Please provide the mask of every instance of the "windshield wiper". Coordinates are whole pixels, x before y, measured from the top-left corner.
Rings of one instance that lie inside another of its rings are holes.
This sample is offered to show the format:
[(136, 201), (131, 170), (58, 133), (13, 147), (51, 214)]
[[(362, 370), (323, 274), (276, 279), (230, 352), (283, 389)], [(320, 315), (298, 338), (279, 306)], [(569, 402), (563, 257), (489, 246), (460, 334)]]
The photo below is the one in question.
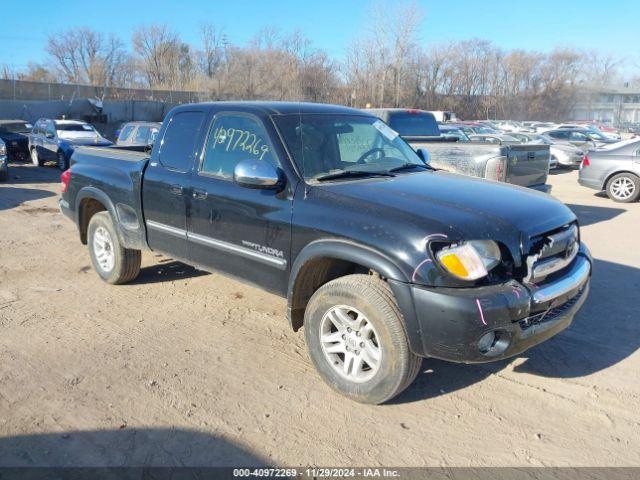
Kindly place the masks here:
[(395, 175), (389, 171), (375, 171), (353, 170), (344, 170), (333, 173), (325, 174), (314, 178), (314, 180), (319, 181), (327, 181), (336, 179), (347, 178), (352, 178), (373, 176), (382, 177), (395, 177)]
[(433, 170), (433, 167), (431, 167), (425, 164), (407, 163), (406, 163), (399, 166), (389, 169), (388, 172), (392, 173), (393, 172), (397, 172), (402, 170), (406, 170), (414, 168), (421, 168), (431, 170)]

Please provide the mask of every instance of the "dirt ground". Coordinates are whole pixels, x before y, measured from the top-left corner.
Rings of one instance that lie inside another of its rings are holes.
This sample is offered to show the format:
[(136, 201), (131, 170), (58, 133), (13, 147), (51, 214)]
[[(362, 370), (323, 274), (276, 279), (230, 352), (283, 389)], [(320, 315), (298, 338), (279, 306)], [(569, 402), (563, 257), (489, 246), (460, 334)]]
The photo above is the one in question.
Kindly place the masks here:
[(92, 271), (87, 249), (80, 244), (74, 225), (57, 212), (58, 173), (55, 169), (13, 165), (9, 183), (0, 184), (0, 465), (226, 465), (249, 464), (355, 466), (640, 466), (640, 317), (637, 303), (640, 293), (640, 204), (620, 205), (577, 185), (577, 171), (558, 173), (550, 177), (554, 195), (569, 205), (582, 221), (582, 236), (596, 259), (591, 295), (572, 327), (550, 341), (510, 361), (476, 366), (456, 365), (430, 359), (424, 361), (417, 381), (390, 405), (364, 406), (345, 400), (326, 387), (309, 363), (301, 332), (291, 332), (286, 321), (285, 300), (218, 275), (204, 273), (148, 252), (143, 255), (143, 272), (134, 284), (109, 287)]

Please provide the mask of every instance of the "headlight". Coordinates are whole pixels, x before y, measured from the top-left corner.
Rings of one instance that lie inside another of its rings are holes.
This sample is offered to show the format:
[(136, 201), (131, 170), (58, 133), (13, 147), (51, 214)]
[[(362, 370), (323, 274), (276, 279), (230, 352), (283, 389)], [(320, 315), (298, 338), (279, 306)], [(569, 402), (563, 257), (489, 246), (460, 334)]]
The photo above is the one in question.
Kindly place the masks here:
[(0, 156), (2, 156), (6, 155), (6, 146), (4, 142), (0, 141)]
[(448, 272), (457, 277), (464, 280), (475, 280), (486, 276), (490, 270), (497, 266), (501, 260), (501, 255), (500, 250), (496, 242), (489, 240), (480, 240), (476, 241), (470, 241), (454, 246), (444, 248), (436, 253), (437, 260)]

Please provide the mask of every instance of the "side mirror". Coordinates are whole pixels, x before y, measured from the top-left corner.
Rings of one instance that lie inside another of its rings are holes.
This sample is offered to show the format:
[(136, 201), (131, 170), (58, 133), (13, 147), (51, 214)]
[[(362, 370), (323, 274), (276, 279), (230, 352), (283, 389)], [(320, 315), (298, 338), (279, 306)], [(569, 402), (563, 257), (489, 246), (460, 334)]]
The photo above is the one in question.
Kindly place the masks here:
[(418, 156), (422, 159), (424, 163), (428, 165), (430, 162), (430, 156), (429, 152), (425, 149), (420, 147), (417, 151)]
[(250, 159), (239, 162), (234, 169), (234, 181), (242, 187), (258, 189), (278, 189), (282, 187), (283, 183), (283, 178), (279, 169), (264, 161)]
[(47, 139), (52, 139), (54, 138), (54, 134), (51, 132), (46, 132), (45, 135)]

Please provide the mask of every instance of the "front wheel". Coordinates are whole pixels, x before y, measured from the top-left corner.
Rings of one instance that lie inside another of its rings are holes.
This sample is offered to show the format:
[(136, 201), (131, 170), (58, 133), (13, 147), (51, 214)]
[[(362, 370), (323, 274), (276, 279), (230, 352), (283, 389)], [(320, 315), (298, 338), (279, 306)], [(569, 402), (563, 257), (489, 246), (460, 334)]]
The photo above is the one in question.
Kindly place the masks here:
[(141, 262), (141, 251), (137, 250), (124, 248), (120, 243), (111, 218), (108, 212), (95, 213), (88, 224), (88, 245), (93, 266), (96, 271), (105, 282), (112, 284), (120, 284), (128, 282), (136, 278), (139, 274)]
[(389, 400), (397, 395), (412, 383), (419, 371), (422, 359), (410, 351), (401, 314), (388, 284), (377, 277), (366, 275), (349, 275), (329, 282), (317, 290), (310, 300), (305, 313), (304, 330), (310, 357), (321, 376), (334, 390), (360, 403), (379, 404)]
[(624, 203), (630, 203), (636, 201), (640, 196), (640, 178), (633, 174), (625, 172), (615, 175), (607, 182), (606, 189), (607, 194), (613, 201)]

